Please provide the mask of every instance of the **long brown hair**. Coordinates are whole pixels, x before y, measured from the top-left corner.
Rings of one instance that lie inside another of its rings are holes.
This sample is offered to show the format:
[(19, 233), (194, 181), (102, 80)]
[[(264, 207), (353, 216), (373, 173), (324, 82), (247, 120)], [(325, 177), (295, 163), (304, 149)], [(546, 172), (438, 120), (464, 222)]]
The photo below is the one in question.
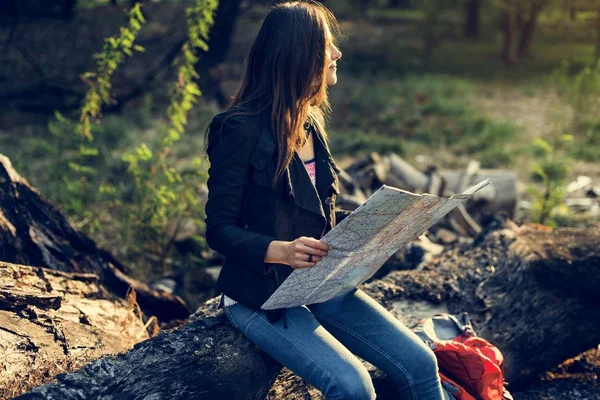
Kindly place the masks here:
[[(270, 109), (271, 127), (277, 139), (278, 158), (274, 184), (283, 174), (293, 159), (294, 151), (300, 148), (305, 137), (303, 126), (309, 117), (326, 141), (325, 120), (332, 114), (327, 92), (326, 78), (327, 68), (326, 51), (331, 42), (338, 46), (339, 25), (333, 13), (324, 5), (312, 0), (284, 2), (273, 6), (265, 18), (249, 52), (240, 87), (232, 98), (229, 108), (236, 106), (253, 111), (236, 114), (255, 114)], [(205, 146), (208, 142), (208, 129), (205, 138)], [(328, 38), (327, 28), (331, 34)]]

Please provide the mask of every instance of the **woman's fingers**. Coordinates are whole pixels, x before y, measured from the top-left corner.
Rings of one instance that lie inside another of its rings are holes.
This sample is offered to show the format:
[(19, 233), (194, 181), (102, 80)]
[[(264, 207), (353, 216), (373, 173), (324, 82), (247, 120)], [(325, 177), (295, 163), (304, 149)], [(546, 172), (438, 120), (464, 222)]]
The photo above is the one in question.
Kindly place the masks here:
[[(293, 245), (291, 246), (293, 253), (289, 255), (293, 257), (290, 264), (293, 268), (307, 268), (312, 267), (324, 257), (322, 256), (326, 256), (331, 247), (328, 243), (309, 237), (302, 236), (290, 243)], [(308, 261), (310, 256), (311, 261)]]
[(292, 266), (295, 268), (309, 268), (314, 266), (315, 265), (314, 261), (313, 263), (305, 262), (298, 262)]
[(302, 244), (309, 247), (321, 250), (327, 251), (331, 250), (332, 246), (327, 243), (326, 242), (309, 237), (301, 237), (301, 244)]
[(309, 254), (302, 252), (297, 252), (295, 256), (296, 260), (299, 261), (304, 261), (315, 263), (321, 260), (322, 258), (321, 256), (313, 255), (312, 256), (310, 259), (313, 261), (309, 261), (309, 255)]
[(312, 254), (316, 256), (324, 256), (328, 254), (328, 251), (324, 250), (322, 250), (312, 247), (307, 246), (303, 244), (299, 244), (296, 248), (296, 251), (299, 252), (308, 254)]

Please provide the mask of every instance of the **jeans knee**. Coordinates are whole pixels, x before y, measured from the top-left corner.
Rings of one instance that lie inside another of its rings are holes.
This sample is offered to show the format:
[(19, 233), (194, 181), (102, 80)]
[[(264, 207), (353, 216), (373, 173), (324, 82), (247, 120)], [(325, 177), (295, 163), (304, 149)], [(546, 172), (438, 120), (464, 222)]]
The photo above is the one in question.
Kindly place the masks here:
[(426, 371), (432, 373), (434, 376), (438, 374), (438, 364), (437, 359), (434, 352), (428, 347), (424, 346), (420, 352), (419, 351), (418, 362), (420, 366), (419, 369), (422, 371)]
[(368, 372), (363, 367), (363, 370), (358, 370), (354, 369), (344, 372), (340, 371), (334, 376), (335, 382), (326, 395), (328, 399), (353, 400), (372, 400), (376, 398), (375, 391), (372, 381)]
[(437, 359), (433, 351), (426, 346), (419, 346), (414, 350), (413, 357), (413, 363), (411, 363), (411, 368), (407, 371), (413, 384), (437, 381), (439, 378), (439, 372)]

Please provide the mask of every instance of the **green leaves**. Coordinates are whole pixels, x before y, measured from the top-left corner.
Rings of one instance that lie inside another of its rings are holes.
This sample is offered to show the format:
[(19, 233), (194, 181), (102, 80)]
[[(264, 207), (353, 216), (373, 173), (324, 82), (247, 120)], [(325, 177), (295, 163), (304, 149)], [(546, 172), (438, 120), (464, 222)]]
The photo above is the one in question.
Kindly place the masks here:
[(538, 157), (543, 157), (551, 153), (553, 149), (551, 145), (545, 140), (539, 137), (534, 139), (532, 146), (533, 146), (534, 155)]
[[(151, 252), (153, 263), (165, 268), (166, 258), (172, 256), (174, 239), (184, 222), (191, 221), (198, 226), (203, 226), (203, 184), (207, 178), (205, 163), (198, 157), (182, 173), (176, 164), (178, 160), (172, 156), (173, 145), (182, 138), (188, 123), (188, 115), (202, 94), (197, 84), (198, 74), (195, 68), (199, 52), (207, 50), (208, 37), (218, 0), (197, 0), (187, 9), (188, 37), (173, 65), (177, 70), (177, 80), (173, 85), (169, 104), (166, 111), (167, 121), (159, 137), (152, 144), (141, 143), (121, 157), (127, 168), (127, 175), (112, 182), (107, 177), (100, 161), (107, 150), (101, 145), (103, 152), (89, 144), (94, 140), (92, 123), (100, 122), (103, 107), (112, 103), (112, 77), (118, 68), (136, 52), (145, 50), (135, 41), (146, 22), (138, 2), (130, 11), (127, 25), (120, 29), (119, 34), (105, 39), (101, 52), (95, 55), (96, 69), (80, 75), (88, 87), (80, 109), (79, 121), (75, 122), (57, 112), (48, 128), (58, 144), (55, 156), (58, 164), (55, 181), (62, 182), (57, 201), (65, 211), (75, 219), (76, 225), (90, 232), (101, 228), (105, 231), (116, 231), (117, 236), (122, 237), (122, 245), (130, 258), (137, 259)], [(102, 226), (102, 209), (118, 214), (110, 216), (114, 226)], [(171, 223), (176, 227), (172, 232), (166, 229)]]
[(188, 38), (182, 47), (180, 55), (175, 60), (173, 65), (178, 66), (177, 81), (171, 91), (170, 103), (167, 109), (167, 115), (170, 125), (161, 142), (162, 147), (168, 147), (178, 140), (183, 133), (188, 122), (187, 115), (202, 93), (195, 80), (199, 77), (194, 67), (198, 60), (197, 54), (198, 50), (208, 51), (208, 34), (214, 22), (214, 14), (218, 5), (218, 0), (196, 0), (195, 4), (186, 10), (186, 17), (188, 25)]
[(554, 211), (560, 209), (568, 213), (568, 209), (564, 206), (564, 199), (566, 191), (564, 186), (569, 169), (568, 146), (573, 140), (573, 135), (564, 134), (554, 138), (551, 142), (541, 138), (534, 139), (532, 146), (532, 154), (538, 160), (531, 166), (531, 175), (534, 180), (542, 183), (542, 190), (531, 185), (527, 190), (534, 198), (530, 212), (532, 218), (539, 223), (553, 226), (556, 224), (552, 217)]
[(81, 132), (84, 137), (91, 141), (93, 137), (91, 133), (91, 122), (100, 119), (102, 106), (112, 103), (110, 92), (112, 86), (110, 80), (119, 65), (123, 63), (127, 57), (133, 56), (133, 51), (142, 51), (144, 47), (134, 44), (135, 40), (146, 21), (141, 11), (141, 7), (140, 3), (136, 3), (129, 12), (129, 20), (127, 26), (121, 28), (119, 36), (110, 37), (105, 40), (104, 47), (102, 52), (93, 56), (97, 59), (96, 72), (86, 72), (80, 76), (90, 87), (86, 93), (80, 113), (80, 118)]
[(154, 242), (153, 247), (160, 249), (162, 260), (170, 250), (173, 239), (165, 236), (164, 229), (167, 224), (176, 221), (177, 227), (184, 218), (193, 220), (203, 213), (198, 183), (206, 181), (204, 164), (198, 159), (184, 175), (171, 163), (170, 154), (174, 144), (181, 139), (188, 122), (188, 115), (202, 93), (196, 82), (199, 76), (195, 68), (198, 59), (197, 52), (207, 50), (208, 33), (214, 22), (213, 18), (218, 2), (214, 0), (196, 0), (195, 4), (186, 10), (188, 26), (188, 38), (182, 46), (180, 55), (176, 58), (173, 64), (177, 69), (177, 79), (170, 92), (170, 100), (167, 110), (167, 125), (154, 152), (144, 143), (133, 151), (124, 155), (123, 160), (128, 163), (128, 172), (134, 176), (136, 187), (136, 192), (131, 208), (131, 219), (130, 224), (141, 242)]

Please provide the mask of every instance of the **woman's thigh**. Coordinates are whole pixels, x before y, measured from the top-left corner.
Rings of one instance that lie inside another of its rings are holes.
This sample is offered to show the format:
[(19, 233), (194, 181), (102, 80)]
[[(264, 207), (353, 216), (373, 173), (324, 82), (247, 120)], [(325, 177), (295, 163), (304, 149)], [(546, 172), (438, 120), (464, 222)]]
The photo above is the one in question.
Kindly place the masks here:
[(353, 353), (368, 361), (390, 375), (398, 384), (403, 399), (443, 399), (444, 396), (439, 378), (436, 358), (432, 351), (409, 329), (383, 307), (360, 289), (354, 289), (348, 293), (325, 302), (308, 306), (320, 323), (348, 349)]
[(285, 314), (287, 328), (283, 326), (283, 321), (269, 322), (263, 312), (258, 312), (238, 303), (225, 308), (226, 315), (232, 324), (263, 351), (320, 390), (329, 399), (374, 399), (375, 395), (371, 380), (368, 372), (359, 360), (318, 322), (308, 308), (303, 306), (287, 309)]

